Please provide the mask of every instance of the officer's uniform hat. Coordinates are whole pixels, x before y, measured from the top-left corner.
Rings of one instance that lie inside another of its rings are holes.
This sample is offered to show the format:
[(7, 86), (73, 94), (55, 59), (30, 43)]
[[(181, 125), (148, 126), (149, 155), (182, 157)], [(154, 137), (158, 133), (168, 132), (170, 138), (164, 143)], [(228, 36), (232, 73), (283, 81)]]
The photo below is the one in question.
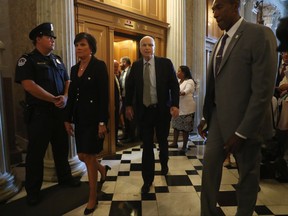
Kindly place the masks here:
[(280, 22), (278, 26), (276, 31), (276, 35), (278, 39), (280, 42), (279, 47), (278, 45), (277, 51), (282, 52), (288, 52), (288, 17), (287, 17), (280, 19)]
[(43, 23), (41, 24), (36, 27), (29, 33), (29, 37), (31, 40), (35, 40), (37, 36), (41, 36), (45, 35), (46, 36), (50, 36), (54, 38), (55, 40), (56, 38), (55, 34), (54, 36), (53, 28), (53, 24), (49, 23)]

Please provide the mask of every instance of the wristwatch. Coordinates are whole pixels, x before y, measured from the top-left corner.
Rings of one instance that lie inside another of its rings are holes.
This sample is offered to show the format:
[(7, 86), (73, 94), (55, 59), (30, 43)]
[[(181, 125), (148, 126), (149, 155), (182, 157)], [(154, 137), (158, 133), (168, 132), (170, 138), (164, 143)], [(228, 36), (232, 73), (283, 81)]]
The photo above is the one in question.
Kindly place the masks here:
[(104, 126), (106, 124), (103, 122), (99, 122), (100, 127), (101, 126)]

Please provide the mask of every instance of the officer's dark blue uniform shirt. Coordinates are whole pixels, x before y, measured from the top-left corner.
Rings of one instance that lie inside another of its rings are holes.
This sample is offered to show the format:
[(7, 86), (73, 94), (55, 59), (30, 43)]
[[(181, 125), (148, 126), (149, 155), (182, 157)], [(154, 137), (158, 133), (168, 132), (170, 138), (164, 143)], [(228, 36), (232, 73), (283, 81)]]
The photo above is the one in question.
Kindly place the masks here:
[[(60, 57), (52, 53), (48, 56), (44, 56), (36, 49), (31, 52), (31, 53), (23, 55), (18, 61), (16, 68), (15, 78), (15, 82), (20, 83), (24, 80), (32, 80), (41, 87), (48, 92), (54, 95), (54, 96), (63, 95), (65, 90), (65, 83), (69, 78), (65, 67)], [(36, 98), (27, 92), (26, 93), (26, 103), (30, 105), (47, 105), (50, 103)]]

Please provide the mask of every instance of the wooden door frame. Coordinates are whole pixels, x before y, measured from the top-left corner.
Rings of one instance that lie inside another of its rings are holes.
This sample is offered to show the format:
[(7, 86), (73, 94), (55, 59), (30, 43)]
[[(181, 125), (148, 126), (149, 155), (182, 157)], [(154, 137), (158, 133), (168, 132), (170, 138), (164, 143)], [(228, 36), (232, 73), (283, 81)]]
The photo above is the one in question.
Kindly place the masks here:
[[(109, 76), (109, 96), (111, 99), (109, 104), (110, 118), (108, 126), (110, 131), (105, 141), (103, 155), (116, 153), (115, 138), (115, 129), (113, 123), (115, 118), (114, 113), (114, 83), (113, 60), (114, 54), (113, 45), (115, 32), (124, 32), (125, 34), (137, 36), (144, 35), (151, 35), (155, 40), (156, 46), (155, 55), (165, 57), (166, 53), (167, 33), (169, 24), (168, 23), (146, 17), (142, 15), (108, 5), (101, 2), (88, 0), (75, 0), (75, 28), (77, 34), (78, 32), (84, 28), (80, 28), (87, 23), (94, 25), (102, 26), (107, 28), (108, 35), (106, 47), (106, 55), (103, 60), (107, 65)], [(101, 50), (96, 51), (101, 53)]]

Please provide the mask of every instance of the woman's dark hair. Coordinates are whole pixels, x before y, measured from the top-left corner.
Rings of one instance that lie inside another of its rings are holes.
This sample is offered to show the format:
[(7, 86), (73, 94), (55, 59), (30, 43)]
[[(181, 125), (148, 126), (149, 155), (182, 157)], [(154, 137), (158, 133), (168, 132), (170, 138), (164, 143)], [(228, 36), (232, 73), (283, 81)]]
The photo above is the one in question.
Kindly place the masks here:
[(96, 53), (97, 49), (97, 43), (95, 38), (91, 34), (84, 32), (80, 32), (82, 33), (79, 33), (75, 36), (74, 45), (83, 39), (86, 39), (92, 52), (92, 56), (93, 55)]
[(192, 79), (193, 80), (195, 84), (195, 89), (197, 84), (197, 83), (194, 78), (193, 78), (189, 67), (184, 65), (181, 65), (180, 68), (184, 75), (184, 79)]
[(187, 79), (193, 79), (191, 73), (191, 72), (188, 66), (181, 65), (180, 68), (184, 75), (184, 78)]

